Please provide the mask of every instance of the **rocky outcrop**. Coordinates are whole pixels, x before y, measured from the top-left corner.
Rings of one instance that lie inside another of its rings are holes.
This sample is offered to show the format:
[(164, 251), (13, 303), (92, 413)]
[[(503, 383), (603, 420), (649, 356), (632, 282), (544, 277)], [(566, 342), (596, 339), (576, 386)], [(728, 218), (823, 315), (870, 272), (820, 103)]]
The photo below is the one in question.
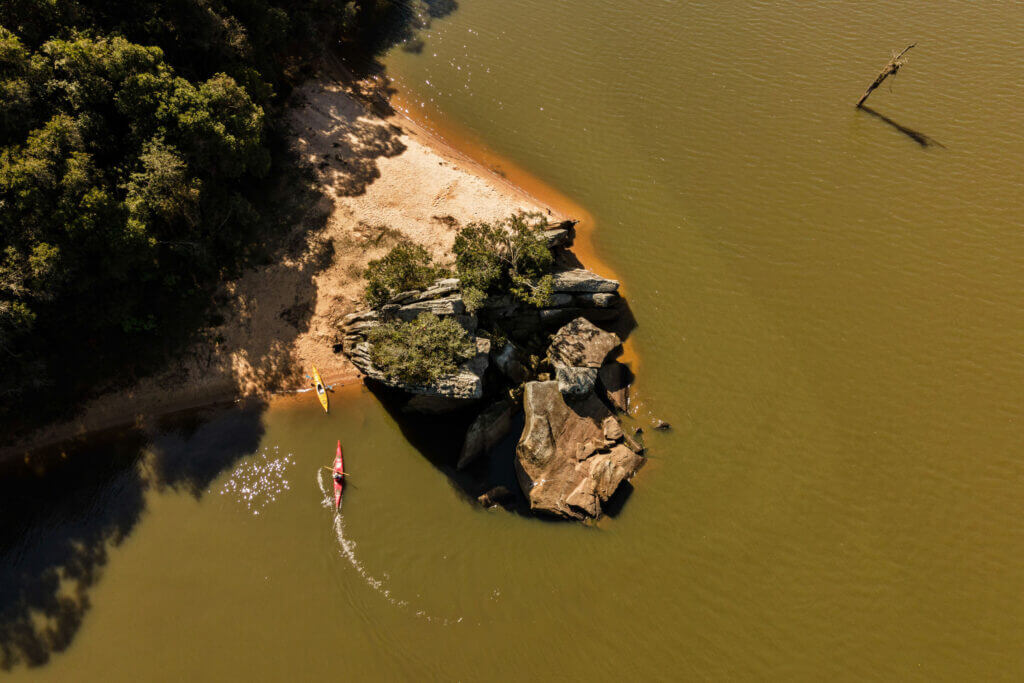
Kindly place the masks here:
[[(564, 249), (573, 243), (573, 223), (568, 222), (544, 231), (542, 237), (555, 252), (562, 269), (552, 274), (552, 296), (541, 310), (517, 301), (509, 294), (488, 297), (476, 312), (467, 311), (457, 278), (438, 279), (428, 289), (402, 292), (378, 309), (361, 311), (346, 317), (341, 324), (342, 343), (337, 345), (367, 377), (409, 394), (405, 408), (422, 412), (443, 412), (487, 400), (467, 430), (456, 468), (467, 468), (494, 448), (512, 427), (521, 390), (526, 424), (516, 446), (514, 464), (517, 480), (532, 511), (577, 520), (600, 518), (609, 499), (645, 462), (642, 443), (625, 432), (612, 410), (626, 411), (632, 374), (624, 364), (608, 360), (621, 346), (620, 338), (594, 324), (616, 319), (623, 311), (618, 282), (580, 268), (565, 267), (575, 261)], [(410, 321), (427, 312), (457, 321), (475, 341), (477, 353), (454, 372), (425, 387), (392, 382), (371, 361), (370, 331), (390, 320)], [(485, 507), (512, 502), (516, 497), (504, 487), (495, 487), (477, 498)], [(535, 381), (539, 358), (546, 358), (554, 372), (540, 376), (551, 381)], [(484, 468), (476, 468), (471, 476), (476, 477)]]
[(479, 313), (480, 324), (489, 330), (498, 327), (514, 337), (523, 338), (540, 331), (549, 332), (576, 318), (582, 317), (593, 322), (608, 322), (618, 318), (620, 299), (618, 292), (619, 283), (584, 269), (568, 269), (554, 273), (551, 302), (546, 307), (538, 309), (520, 304), (509, 295), (493, 296), (486, 300)]
[[(489, 364), (490, 340), (483, 336), (476, 336), (477, 320), (475, 315), (467, 313), (461, 296), (458, 292), (459, 280), (452, 278), (438, 279), (427, 290), (402, 292), (394, 297), (380, 309), (359, 311), (344, 318), (341, 325), (342, 339), (341, 350), (365, 376), (384, 385), (402, 390), (412, 396), (405, 408), (418, 412), (437, 413), (457, 410), (481, 399), (484, 394), (484, 379)], [(392, 319), (411, 321), (427, 311), (441, 317), (453, 317), (473, 338), (477, 351), (474, 357), (464, 362), (452, 373), (429, 385), (412, 385), (391, 380), (372, 363), (368, 338), (370, 330)]]
[(531, 510), (573, 519), (598, 518), (602, 513), (602, 506), (624, 481), (632, 477), (644, 462), (643, 456), (633, 450), (623, 438), (621, 427), (608, 408), (592, 392), (571, 407), (566, 403), (556, 381), (527, 383), (524, 393), (525, 427), (516, 450), (515, 470), (521, 487), (529, 501)]
[[(617, 313), (610, 308), (618, 301), (618, 283), (581, 269), (555, 273), (556, 287), (550, 307), (539, 310), (514, 300), (510, 295), (489, 298), (479, 312), (471, 313), (466, 310), (457, 278), (438, 279), (427, 289), (401, 292), (379, 309), (362, 310), (345, 317), (341, 324), (342, 342), (339, 348), (368, 378), (413, 395), (406, 407), (411, 410), (434, 413), (458, 409), (483, 397), (485, 376), (489, 365), (489, 341), (484, 335), (476, 335), (482, 318), (488, 322), (484, 329), (499, 329), (525, 336), (537, 334), (553, 323), (580, 317), (600, 319)], [(390, 380), (372, 363), (368, 339), (369, 331), (388, 320), (412, 321), (425, 312), (455, 319), (474, 338), (478, 351), (474, 358), (462, 364), (456, 372), (429, 386), (414, 386)], [(526, 373), (515, 345), (507, 344), (500, 349), (494, 349), (492, 355), (502, 373), (516, 385), (526, 380)], [(566, 386), (574, 385), (577, 395), (583, 395), (593, 387), (597, 375), (588, 371), (562, 376)], [(550, 242), (571, 241), (572, 223), (566, 223), (544, 234)], [(559, 281), (569, 290), (557, 291)]]
[(553, 336), (547, 355), (555, 366), (560, 365), (593, 368), (601, 368), (609, 353), (620, 347), (621, 341), (617, 335), (600, 329), (583, 317), (574, 320), (563, 327)]
[(584, 318), (580, 317), (563, 326), (553, 337), (548, 350), (548, 357), (556, 372), (556, 378), (560, 390), (565, 396), (576, 397), (584, 396), (593, 390), (597, 379), (599, 370), (609, 353), (621, 346), (621, 342), (617, 335), (601, 330)]
[(555, 379), (562, 394), (569, 398), (576, 398), (584, 396), (593, 391), (598, 374), (598, 370), (594, 368), (566, 366), (558, 365), (556, 369)]
[(617, 293), (619, 282), (614, 280), (603, 278), (588, 270), (582, 269), (572, 269), (558, 272), (553, 275), (553, 291), (558, 292), (589, 294), (608, 293)]
[(551, 249), (563, 248), (567, 248), (571, 246), (575, 237), (575, 226), (578, 222), (574, 220), (567, 220), (552, 228), (543, 231), (542, 235)]

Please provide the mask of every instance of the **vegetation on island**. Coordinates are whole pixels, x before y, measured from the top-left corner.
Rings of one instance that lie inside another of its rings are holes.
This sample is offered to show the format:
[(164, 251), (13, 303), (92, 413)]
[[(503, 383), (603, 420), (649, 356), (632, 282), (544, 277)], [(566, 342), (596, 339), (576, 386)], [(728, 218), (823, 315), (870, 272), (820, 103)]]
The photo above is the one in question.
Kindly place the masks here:
[(324, 51), (339, 45), (380, 47), (389, 35), (402, 39), (437, 12), (421, 0), (234, 0), (8, 0), (0, 3), (0, 426), (21, 425), (20, 416), (32, 414), (41, 419), (58, 404), (49, 394), (58, 387), (69, 401), (115, 378), (147, 371), (205, 324), (215, 286), (255, 261), (266, 259), (274, 237), (295, 225), (304, 183), (285, 141), (284, 100)]
[(436, 279), (447, 276), (448, 270), (433, 264), (429, 252), (422, 246), (405, 240), (392, 248), (384, 257), (370, 261), (363, 274), (367, 281), (367, 285), (364, 291), (364, 298), (371, 307), (379, 307), (398, 294), (407, 291), (428, 288)]
[[(463, 302), (469, 312), (478, 309), (490, 294), (508, 293), (521, 302), (537, 307), (547, 305), (551, 301), (553, 257), (543, 233), (548, 224), (540, 214), (518, 213), (495, 223), (475, 222), (461, 228), (457, 234), (453, 249)], [(454, 372), (459, 363), (473, 356), (474, 348), (469, 336), (454, 318), (441, 318), (431, 313), (423, 313), (411, 322), (392, 320), (372, 329), (369, 333), (371, 362), (391, 380), (407, 384), (426, 385)], [(426, 289), (438, 278), (450, 275), (449, 271), (433, 263), (428, 250), (407, 240), (395, 246), (383, 257), (370, 262), (363, 274), (367, 281), (364, 297), (369, 307), (379, 308), (401, 292)]]
[(440, 318), (432, 313), (422, 313), (415, 320), (408, 322), (393, 320), (372, 329), (368, 338), (371, 344), (370, 356), (373, 364), (391, 380), (414, 385), (427, 385), (455, 372), (458, 365), (475, 354), (475, 345), (465, 329), (454, 318)]
[(467, 225), (457, 234), (453, 248), (456, 266), (464, 301), (469, 310), (477, 310), (489, 294), (505, 290), (520, 301), (539, 307), (547, 305), (551, 298), (553, 257), (542, 232), (547, 226), (546, 220), (539, 214), (518, 213), (495, 223), (478, 222)]

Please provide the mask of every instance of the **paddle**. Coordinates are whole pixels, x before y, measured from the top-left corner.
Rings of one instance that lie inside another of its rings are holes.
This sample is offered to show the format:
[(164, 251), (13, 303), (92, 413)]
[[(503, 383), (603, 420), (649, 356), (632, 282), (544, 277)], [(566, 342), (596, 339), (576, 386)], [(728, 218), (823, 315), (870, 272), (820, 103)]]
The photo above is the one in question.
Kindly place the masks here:
[[(335, 473), (334, 472), (333, 468), (326, 466), (322, 466), (322, 469), (325, 469), (333, 473)], [(341, 474), (346, 477), (351, 476), (346, 472), (342, 472)]]

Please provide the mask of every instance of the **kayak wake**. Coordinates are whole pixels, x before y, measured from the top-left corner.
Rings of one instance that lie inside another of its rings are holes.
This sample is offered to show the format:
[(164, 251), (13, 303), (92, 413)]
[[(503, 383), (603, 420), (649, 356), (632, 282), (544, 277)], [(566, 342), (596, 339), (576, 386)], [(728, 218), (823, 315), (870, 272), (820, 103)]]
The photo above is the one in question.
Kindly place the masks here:
[[(333, 526), (341, 555), (349, 562), (366, 584), (384, 597), (388, 602), (397, 607), (405, 609), (411, 607), (408, 601), (394, 597), (384, 581), (373, 576), (356, 556), (356, 542), (344, 536), (344, 518), (342, 512), (344, 497), (333, 519)], [(316, 476), (317, 484), (323, 496), (322, 505), (326, 508), (334, 510), (333, 491), (325, 484), (324, 470), (318, 470)], [(438, 623), (446, 626), (462, 622), (462, 617), (451, 619), (433, 616), (422, 610), (415, 610), (414, 615), (432, 623)]]

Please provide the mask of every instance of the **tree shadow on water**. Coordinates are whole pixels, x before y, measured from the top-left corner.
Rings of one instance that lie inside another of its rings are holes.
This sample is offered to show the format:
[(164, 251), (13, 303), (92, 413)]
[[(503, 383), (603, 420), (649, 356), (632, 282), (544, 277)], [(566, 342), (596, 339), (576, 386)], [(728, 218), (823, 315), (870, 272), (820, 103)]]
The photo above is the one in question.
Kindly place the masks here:
[(10, 670), (18, 666), (40, 667), (71, 644), (90, 606), (89, 591), (100, 579), (110, 551), (133, 532), (145, 511), (145, 495), (151, 484), (158, 490), (177, 491), (200, 498), (214, 480), (257, 449), (264, 432), (261, 403), (202, 409), (163, 419), (156, 427), (154, 436), (134, 427), (112, 430), (37, 451), (25, 459), (0, 462), (0, 670)]
[(138, 465), (145, 441), (137, 430), (126, 434), (122, 429), (113, 439), (98, 439), (69, 456), (60, 447), (34, 455), (29, 462), (6, 463), (0, 470), (0, 667), (7, 671), (18, 665), (39, 666), (69, 646), (90, 605), (87, 592), (98, 581), (110, 547), (119, 545), (133, 530), (143, 512), (146, 482)]
[(189, 493), (197, 499), (207, 492), (211, 483), (219, 476), (233, 467), (238, 460), (256, 452), (265, 432), (262, 417), (265, 406), (261, 401), (239, 406), (223, 406), (187, 413), (161, 421), (159, 432), (151, 441), (153, 481), (158, 490), (168, 488)]

